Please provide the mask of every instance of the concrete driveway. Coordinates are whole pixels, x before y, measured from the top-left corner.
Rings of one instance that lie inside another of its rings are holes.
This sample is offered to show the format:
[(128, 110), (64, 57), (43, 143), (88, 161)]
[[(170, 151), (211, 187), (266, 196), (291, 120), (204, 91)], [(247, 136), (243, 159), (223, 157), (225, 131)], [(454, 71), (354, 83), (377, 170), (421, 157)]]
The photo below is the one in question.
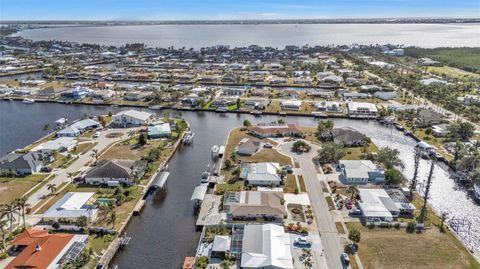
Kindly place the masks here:
[(318, 230), (323, 248), (327, 266), (332, 269), (343, 268), (347, 268), (341, 263), (340, 256), (343, 251), (343, 244), (342, 244), (332, 216), (325, 198), (319, 178), (316, 174), (320, 173), (316, 168), (312, 160), (320, 148), (318, 145), (311, 144), (312, 148), (310, 152), (306, 153), (300, 153), (292, 152), (291, 150), (293, 142), (280, 144), (278, 150), (284, 154), (293, 158), (298, 162), (305, 181), (305, 183), (309, 197), (316, 219)]

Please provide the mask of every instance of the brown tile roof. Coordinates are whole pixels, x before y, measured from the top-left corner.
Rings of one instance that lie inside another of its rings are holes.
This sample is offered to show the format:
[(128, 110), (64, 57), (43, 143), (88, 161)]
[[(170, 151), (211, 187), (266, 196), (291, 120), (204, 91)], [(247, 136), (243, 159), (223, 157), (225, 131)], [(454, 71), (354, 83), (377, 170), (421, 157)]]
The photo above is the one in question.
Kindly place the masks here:
[[(14, 245), (26, 246), (26, 248), (13, 260), (7, 265), (6, 269), (13, 269), (36, 268), (40, 269), (47, 268), (50, 264), (66, 246), (75, 235), (69, 234), (49, 234), (48, 231), (39, 229), (28, 229), (21, 234), (11, 243)], [(41, 247), (41, 251), (36, 251), (37, 246)]]
[[(238, 203), (230, 205), (230, 213), (234, 216), (257, 215), (276, 215), (282, 217), (286, 212), (285, 207), (281, 201), (283, 198), (283, 192), (262, 192), (248, 191), (247, 194), (245, 203)], [(260, 193), (260, 201), (254, 201), (257, 199), (250, 197), (255, 193)], [(253, 201), (250, 200), (253, 199)]]

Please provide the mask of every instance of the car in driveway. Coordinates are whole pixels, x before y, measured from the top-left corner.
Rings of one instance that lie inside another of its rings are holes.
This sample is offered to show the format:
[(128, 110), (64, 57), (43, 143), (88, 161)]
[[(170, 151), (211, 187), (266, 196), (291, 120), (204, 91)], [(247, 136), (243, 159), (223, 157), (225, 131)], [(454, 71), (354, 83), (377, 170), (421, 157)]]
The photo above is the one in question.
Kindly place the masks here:
[(341, 254), (341, 259), (342, 263), (346, 266), (349, 266), (350, 262), (348, 254), (344, 253)]
[(93, 138), (98, 138), (100, 136), (100, 132), (95, 132), (95, 135), (94, 133)]
[(268, 143), (267, 143), (262, 146), (265, 148), (271, 148), (274, 146), (272, 144)]
[(312, 243), (311, 239), (307, 236), (301, 236), (303, 237), (299, 237), (294, 240), (294, 245), (304, 247), (311, 247)]

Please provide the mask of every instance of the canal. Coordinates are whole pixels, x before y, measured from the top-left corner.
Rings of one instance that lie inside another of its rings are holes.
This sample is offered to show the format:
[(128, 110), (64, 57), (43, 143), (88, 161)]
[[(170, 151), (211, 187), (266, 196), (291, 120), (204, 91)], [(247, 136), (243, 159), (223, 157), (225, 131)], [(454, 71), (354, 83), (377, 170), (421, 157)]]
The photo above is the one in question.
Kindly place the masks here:
[[(225, 144), (230, 130), (241, 125), (246, 118), (254, 123), (275, 121), (279, 118), (275, 116), (254, 117), (247, 114), (220, 114), (205, 112), (192, 112), (158, 111), (159, 114), (167, 113), (171, 116), (180, 115), (190, 123), (195, 135), (193, 146), (180, 148), (169, 163), (170, 174), (166, 194), (149, 197), (146, 205), (140, 216), (133, 218), (126, 231), (132, 238), (130, 244), (118, 253), (113, 262), (122, 268), (179, 268), (185, 256), (194, 254), (199, 235), (194, 228), (195, 219), (193, 215), (193, 208), (190, 198), (194, 188), (199, 182), (200, 173), (205, 170), (209, 160), (210, 148), (214, 145)], [(28, 105), (17, 102), (0, 101), (0, 154), (29, 144), (42, 136), (42, 126), (46, 123), (52, 124), (57, 119), (66, 115), (71, 120), (87, 115), (106, 114), (110, 111), (115, 112), (124, 108), (99, 106), (51, 104), (36, 103)], [(474, 244), (480, 234), (480, 210), (463, 189), (459, 188), (450, 177), (445, 167), (437, 165), (434, 172), (434, 178), (429, 201), (438, 212), (447, 212), (450, 217), (467, 218), (472, 224), (473, 234), (478, 237), (468, 242)], [(374, 121), (363, 121), (344, 119), (333, 119), (335, 127), (350, 127), (358, 130), (371, 138), (374, 143), (381, 148), (387, 146), (398, 149), (405, 164), (404, 174), (410, 179), (413, 174), (413, 152), (415, 141), (393, 128), (385, 127)], [(285, 117), (286, 122), (315, 127), (317, 123), (312, 117)], [(427, 179), (429, 166), (428, 161), (420, 160), (420, 182)]]

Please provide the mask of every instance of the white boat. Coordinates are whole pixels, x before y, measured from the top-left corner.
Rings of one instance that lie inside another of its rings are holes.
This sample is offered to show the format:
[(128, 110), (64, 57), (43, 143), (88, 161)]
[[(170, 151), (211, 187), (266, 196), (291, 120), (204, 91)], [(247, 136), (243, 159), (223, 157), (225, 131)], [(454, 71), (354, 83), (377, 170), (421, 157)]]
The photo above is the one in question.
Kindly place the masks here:
[(27, 104), (31, 104), (35, 103), (35, 100), (34, 99), (30, 99), (26, 98), (22, 100), (22, 103)]
[(201, 176), (201, 182), (202, 184), (209, 183), (210, 177), (210, 172), (206, 171), (202, 173)]
[(190, 132), (192, 131), (187, 131), (184, 136), (182, 141), (184, 145), (190, 145), (193, 141), (194, 133)]

